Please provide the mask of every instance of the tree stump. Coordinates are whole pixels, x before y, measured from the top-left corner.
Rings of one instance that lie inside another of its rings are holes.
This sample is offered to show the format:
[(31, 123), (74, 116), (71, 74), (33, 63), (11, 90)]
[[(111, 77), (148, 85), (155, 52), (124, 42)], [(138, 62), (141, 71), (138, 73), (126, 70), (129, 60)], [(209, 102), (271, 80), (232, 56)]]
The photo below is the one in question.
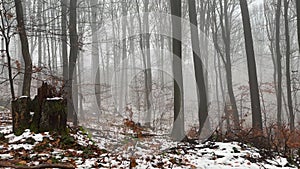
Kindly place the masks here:
[(21, 135), (24, 131), (24, 130), (29, 128), (30, 126), (31, 117), (30, 114), (30, 106), (29, 106), (31, 101), (30, 97), (26, 97), (24, 96), (12, 101), (12, 111), (13, 127), (13, 131), (15, 134), (16, 135)]
[(66, 128), (67, 116), (66, 105), (65, 101), (61, 98), (47, 98), (45, 101), (43, 106), (42, 109), (40, 120), (39, 127), (40, 132), (49, 131), (56, 131), (60, 133), (64, 133)]
[(30, 128), (30, 130), (36, 133), (41, 132), (51, 131), (55, 131), (62, 134), (66, 132), (67, 118), (67, 108), (65, 99), (61, 98), (58, 93), (53, 86), (44, 83), (38, 90), (38, 95), (31, 101), (30, 97), (21, 97), (13, 101), (12, 102), (13, 131), (17, 135), (21, 135), (24, 131), (26, 129)]

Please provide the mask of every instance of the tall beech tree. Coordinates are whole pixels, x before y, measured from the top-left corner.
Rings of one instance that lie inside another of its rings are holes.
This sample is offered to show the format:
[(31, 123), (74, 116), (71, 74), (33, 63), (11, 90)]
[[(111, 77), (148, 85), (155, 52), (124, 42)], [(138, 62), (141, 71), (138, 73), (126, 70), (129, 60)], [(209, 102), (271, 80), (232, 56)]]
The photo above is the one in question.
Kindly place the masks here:
[(183, 86), (182, 65), (181, 58), (182, 60), (182, 41), (181, 43), (182, 34), (181, 29), (182, 31), (181, 20), (181, 0), (172, 0), (170, 1), (171, 9), (172, 21), (173, 53), (173, 65), (174, 87), (174, 118), (173, 127), (171, 135), (174, 140), (180, 140), (184, 138), (185, 137), (184, 128), (184, 113)]
[(288, 17), (289, 9), (289, 2), (288, 0), (284, 0), (284, 12), (285, 30), (286, 49), (286, 82), (287, 88), (286, 86), (288, 108), (289, 114), (290, 126), (290, 130), (293, 131), (295, 127), (295, 119), (293, 109), (292, 96), (291, 89), (291, 85), (290, 66), (290, 46), (290, 42), (289, 23), (289, 15)]
[(199, 132), (202, 132), (201, 131), (204, 126), (205, 120), (206, 120), (208, 115), (207, 98), (205, 80), (203, 68), (203, 63), (200, 57), (200, 46), (198, 29), (195, 0), (190, 0), (188, 1), (189, 11), (189, 17), (191, 25), (191, 35), (192, 45), (193, 55), (195, 74), (196, 84), (197, 88), (198, 110), (199, 128)]
[(151, 109), (152, 97), (152, 74), (151, 67), (150, 48), (150, 34), (151, 36), (149, 29), (149, 0), (145, 0), (144, 3), (145, 10), (144, 17), (144, 24), (146, 33), (144, 37), (145, 37), (145, 46), (146, 52), (145, 50), (146, 58), (146, 68), (147, 76), (145, 80), (146, 84), (145, 89), (146, 87), (146, 100), (147, 104), (146, 124), (144, 125), (149, 126), (151, 125), (151, 119), (152, 113)]
[(281, 1), (283, 0), (277, 0), (277, 6), (275, 19), (276, 25), (275, 24), (276, 30), (275, 40), (276, 46), (276, 52), (277, 70), (277, 125), (280, 126), (281, 126), (282, 120), (281, 115), (282, 117), (282, 78), (281, 61), (281, 57), (282, 59), (280, 48), (280, 24), (281, 6)]
[[(69, 68), (68, 62), (67, 39), (67, 0), (61, 0), (61, 14), (62, 12), (61, 21), (61, 28), (62, 36), (61, 40), (62, 46), (62, 53), (63, 71), (63, 77), (65, 84), (68, 80), (68, 66)], [(40, 55), (39, 57), (41, 57)]]
[(30, 96), (30, 92), (32, 75), (32, 62), (29, 51), (27, 35), (25, 30), (24, 17), (23, 10), (23, 6), (21, 0), (15, 0), (15, 5), (17, 21), (17, 27), (20, 38), (22, 51), (22, 55), (25, 65), (25, 69), (23, 82), (22, 95), (26, 96)]
[(298, 0), (296, 0), (296, 6), (297, 20), (297, 29), (298, 37), (298, 41), (299, 53), (300, 51), (300, 1)]
[(76, 106), (78, 106), (73, 103), (72, 95), (73, 87), (72, 88), (73, 74), (74, 72), (76, 67), (76, 63), (78, 55), (78, 43), (77, 24), (77, 0), (73, 0), (69, 2), (71, 3), (70, 4), (69, 11), (70, 9), (69, 16), (69, 31), (70, 43), (69, 62), (69, 71), (68, 90), (69, 88), (67, 95), (68, 93), (68, 115), (72, 115), (73, 123), (76, 126), (78, 122), (77, 117), (77, 115), (75, 107)]
[[(232, 37), (231, 38), (232, 28), (232, 16), (235, 10), (236, 3), (228, 0), (219, 0), (220, 5), (220, 9), (219, 16), (220, 22), (219, 22), (221, 29), (221, 34), (224, 47), (224, 54), (220, 55), (225, 66), (226, 76), (227, 87), (229, 99), (229, 104), (231, 105), (227, 105), (232, 113), (233, 121), (233, 127), (234, 129), (238, 129), (240, 128), (240, 124), (239, 115), (237, 108), (236, 101), (233, 88), (232, 67), (232, 41), (231, 43)], [(216, 41), (217, 48), (221, 49), (220, 48), (220, 47)], [(225, 110), (228, 111), (230, 110)]]
[(247, 57), (248, 73), (249, 77), (250, 93), (251, 100), (252, 118), (252, 127), (257, 131), (261, 131), (263, 130), (262, 123), (262, 119), (260, 103), (259, 90), (258, 88), (257, 75), (256, 65), (255, 56), (253, 45), (253, 41), (251, 27), (247, 2), (246, 0), (240, 0), (240, 6), (242, 15), (243, 27), (244, 29), (245, 45)]

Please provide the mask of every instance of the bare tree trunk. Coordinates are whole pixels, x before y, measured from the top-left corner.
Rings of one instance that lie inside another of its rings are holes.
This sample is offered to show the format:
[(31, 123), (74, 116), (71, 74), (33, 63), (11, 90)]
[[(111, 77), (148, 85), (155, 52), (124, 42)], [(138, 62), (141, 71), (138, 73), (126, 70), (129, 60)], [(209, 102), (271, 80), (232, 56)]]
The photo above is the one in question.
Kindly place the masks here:
[(297, 33), (298, 37), (298, 45), (299, 49), (297, 50), (300, 50), (300, 2), (297, 0), (296, 1), (296, 6), (297, 20), (297, 31), (298, 35)]
[[(170, 0), (172, 19), (172, 23), (173, 51), (173, 75), (175, 79), (174, 80), (174, 118), (173, 127), (171, 135), (173, 139), (177, 140), (181, 140), (185, 137), (184, 122), (184, 102), (183, 98), (184, 98), (183, 86), (182, 65), (181, 59), (182, 59), (182, 44), (181, 40), (182, 36), (181, 27), (181, 21), (180, 19), (182, 14), (181, 13), (181, 0), (172, 0), (171, 2)], [(173, 17), (175, 16), (176, 18)]]
[[(219, 124), (220, 131), (222, 134), (223, 126), (222, 114), (221, 111), (222, 113), (220, 106), (219, 90), (219, 75), (218, 71), (217, 58), (217, 54), (215, 51), (214, 60), (214, 64), (215, 78), (215, 82), (216, 84), (215, 89), (216, 93), (217, 107)], [(222, 83), (221, 81), (220, 84)]]
[(122, 14), (124, 18), (122, 20), (122, 60), (121, 60), (122, 72), (120, 86), (121, 87), (120, 94), (120, 103), (119, 101), (120, 110), (123, 111), (125, 107), (124, 105), (126, 105), (126, 99), (124, 99), (124, 95), (126, 98), (127, 88), (126, 84), (127, 74), (127, 41), (126, 37), (127, 19), (127, 2), (123, 1), (121, 2), (122, 6)]
[(144, 17), (144, 22), (146, 34), (145, 35), (145, 40), (146, 58), (146, 66), (147, 76), (146, 83), (147, 101), (147, 112), (146, 121), (145, 125), (149, 127), (151, 126), (151, 122), (152, 110), (151, 106), (152, 102), (152, 77), (151, 66), (150, 45), (150, 41), (149, 22), (149, 13), (148, 15), (149, 9), (149, 0), (145, 0), (144, 3), (145, 10)]
[[(56, 44), (55, 35), (52, 34), (51, 39), (51, 46), (52, 50), (51, 48), (52, 64), (52, 68), (54, 74), (56, 71), (57, 60), (56, 51), (57, 49)], [(52, 22), (51, 29), (54, 33), (55, 31), (55, 26), (56, 22), (54, 22), (53, 24)], [(51, 10), (51, 18), (55, 18), (54, 10)]]
[[(142, 60), (144, 68), (144, 77), (145, 81), (144, 79), (145, 91), (145, 99), (144, 103), (145, 101), (144, 107), (145, 105), (145, 109), (147, 112), (148, 105), (148, 103), (149, 93), (147, 92), (148, 78), (149, 80), (148, 75), (148, 71), (146, 70), (147, 68), (146, 62), (145, 49), (145, 44), (143, 42), (142, 29), (142, 25), (139, 9), (139, 5), (137, 0), (136, 3), (138, 16), (139, 30), (140, 35), (139, 38), (139, 45), (141, 50), (142, 56)], [(145, 114), (147, 115), (149, 113)], [(145, 125), (147, 125), (146, 123)], [(146, 117), (147, 119), (147, 116)], [(146, 122), (147, 124), (147, 121)]]
[[(138, 79), (137, 75), (136, 66), (136, 55), (134, 54), (135, 50), (135, 37), (130, 37), (130, 43), (129, 41), (130, 51), (132, 59), (133, 75), (135, 76), (134, 79), (134, 89), (135, 97), (134, 102), (137, 109), (140, 114), (140, 96), (138, 88), (138, 83), (137, 79)], [(132, 34), (133, 36), (135, 28), (134, 21), (135, 16), (130, 16), (130, 28), (128, 28), (128, 33), (129, 31), (131, 36)], [(138, 121), (140, 121), (140, 118), (138, 118)]]
[(189, 15), (191, 26), (191, 38), (192, 42), (193, 58), (194, 62), (195, 76), (197, 88), (198, 108), (199, 129), (200, 134), (204, 126), (206, 120), (208, 116), (207, 97), (206, 89), (205, 80), (204, 76), (203, 63), (200, 57), (200, 44), (199, 40), (198, 27), (196, 11), (195, 0), (190, 0), (188, 1), (189, 9)]
[[(41, 68), (42, 66), (42, 37), (41, 37), (42, 35), (40, 30), (37, 34), (38, 38), (37, 36), (38, 40), (38, 67)], [(42, 17), (41, 13), (42, 9), (42, 2), (40, 1), (38, 1), (38, 6), (37, 13), (38, 11), (37, 16), (39, 25), (43, 24), (42, 23)], [(38, 77), (39, 81), (38, 79), (37, 84), (38, 86), (42, 84), (43, 83), (40, 83), (41, 76), (41, 72), (38, 72)]]
[[(231, 128), (229, 116), (229, 112), (227, 110), (227, 106), (228, 106), (226, 102), (224, 90), (223, 83), (222, 75), (223, 76), (221, 72), (221, 64), (220, 62), (221, 58), (224, 64), (226, 69), (226, 62), (224, 56), (218, 43), (218, 27), (217, 23), (216, 14), (214, 10), (212, 10), (212, 16), (213, 26), (211, 27), (213, 36), (213, 39), (214, 45), (218, 54), (219, 54), (218, 61), (218, 69), (220, 82), (220, 86), (222, 94), (223, 102), (225, 103), (224, 108), (225, 115), (226, 121), (226, 123), (227, 131), (230, 132)], [(212, 8), (216, 8), (216, 3), (214, 0)], [(227, 75), (227, 72), (226, 73)]]
[(69, 2), (71, 3), (70, 4), (69, 11), (70, 9), (69, 18), (69, 25), (70, 41), (70, 45), (69, 66), (69, 78), (67, 87), (69, 88), (68, 93), (68, 115), (72, 114), (73, 116), (73, 125), (77, 126), (78, 124), (77, 115), (75, 109), (76, 106), (77, 108), (77, 105), (74, 105), (72, 98), (72, 94), (73, 88), (72, 86), (73, 74), (75, 71), (76, 66), (76, 62), (78, 55), (78, 44), (77, 25), (77, 0), (73, 0)]
[[(83, 98), (82, 83), (82, 76), (83, 72), (79, 72), (78, 71), (79, 84), (79, 102), (80, 100), (79, 104), (80, 116), (83, 121), (85, 119), (85, 115), (83, 111)], [(81, 54), (80, 59), (81, 59), (79, 63), (78, 64), (78, 69), (79, 71), (82, 70), (83, 70), (84, 64), (83, 56)]]
[[(95, 79), (95, 90), (96, 100), (98, 105), (99, 111), (101, 108), (101, 102), (100, 87), (101, 89), (100, 82), (100, 76), (99, 57), (99, 46), (98, 39), (97, 20), (97, 7), (96, 9), (97, 4), (95, 0), (90, 0), (91, 10), (91, 14), (92, 14), (91, 18), (91, 22), (92, 38), (92, 64), (92, 78)], [(94, 76), (96, 77), (93, 77)]]
[(225, 58), (223, 58), (223, 61), (225, 65), (226, 74), (228, 93), (229, 97), (232, 111), (233, 113), (233, 117), (234, 129), (238, 129), (240, 128), (239, 125), (240, 125), (239, 120), (239, 116), (237, 108), (236, 101), (233, 90), (232, 77), (232, 72), (231, 53), (231, 35), (229, 21), (228, 10), (229, 8), (228, 7), (229, 3), (228, 0), (224, 0), (224, 8), (221, 0), (220, 1), (221, 12), (220, 17), (220, 21), (222, 32), (222, 36), (225, 47)]
[(266, 23), (267, 36), (269, 41), (270, 41), (269, 49), (271, 54), (271, 57), (273, 65), (274, 73), (273, 71), (273, 76), (274, 86), (276, 97), (278, 96), (277, 81), (277, 70), (278, 70), (276, 62), (276, 54), (275, 47), (273, 46), (277, 46), (275, 44), (275, 36), (276, 32), (275, 29), (276, 25), (273, 20), (274, 17), (273, 10), (269, 8), (272, 6), (275, 0), (272, 0), (270, 5), (267, 4), (268, 1), (265, 1), (264, 4), (264, 11)]
[(277, 67), (277, 125), (280, 126), (281, 126), (282, 118), (281, 119), (282, 113), (282, 79), (281, 62), (281, 56), (282, 58), (280, 51), (280, 24), (281, 6), (281, 0), (277, 0), (276, 19), (275, 17), (276, 27), (276, 49)]
[(62, 40), (62, 50), (63, 74), (64, 83), (66, 83), (67, 82), (69, 77), (68, 76), (68, 66), (69, 68), (68, 61), (67, 43), (67, 0), (61, 0), (61, 10), (62, 16), (61, 21), (62, 37), (61, 42)]
[(291, 85), (290, 68), (290, 43), (289, 26), (289, 19), (288, 14), (289, 6), (289, 2), (288, 0), (284, 0), (284, 10), (285, 26), (285, 30), (286, 48), (286, 75), (287, 93), (287, 97), (288, 107), (290, 122), (290, 130), (293, 131), (294, 131), (295, 125), (294, 119), (295, 120), (294, 116), (292, 99), (291, 90)]
[(245, 41), (245, 45), (247, 56), (247, 61), (249, 78), (250, 92), (251, 99), (252, 119), (252, 128), (258, 131), (262, 132), (263, 131), (262, 124), (262, 120), (260, 102), (260, 101), (257, 78), (256, 66), (255, 55), (253, 45), (253, 41), (251, 27), (249, 14), (247, 2), (246, 0), (240, 0), (240, 4), (242, 15), (243, 24)]
[(21, 0), (14, 0), (15, 4), (17, 19), (18, 25), (17, 23), (18, 30), (20, 37), (22, 48), (22, 53), (25, 64), (25, 68), (24, 79), (23, 84), (22, 95), (29, 96), (30, 96), (31, 79), (32, 75), (32, 63), (29, 51), (27, 35), (26, 34), (24, 22), (23, 9)]
[[(4, 4), (2, 4), (3, 11), (2, 9), (0, 12), (1, 21), (1, 25), (0, 27), (2, 28), (0, 31), (2, 35), (1, 43), (3, 51), (0, 52), (2, 53), (6, 53), (7, 62), (8, 70), (8, 74), (10, 89), (12, 100), (15, 100), (14, 81), (12, 74), (11, 59), (9, 48), (11, 39), (9, 36), (10, 30), (10, 25), (8, 25), (7, 18), (4, 18), (4, 13), (7, 12), (7, 9), (6, 9)], [(4, 69), (3, 72), (2, 71), (4, 77), (7, 77), (6, 72)], [(1, 61), (0, 63), (4, 65), (5, 63), (4, 59), (2, 63)], [(7, 24), (7, 29), (3, 29), (6, 27)]]

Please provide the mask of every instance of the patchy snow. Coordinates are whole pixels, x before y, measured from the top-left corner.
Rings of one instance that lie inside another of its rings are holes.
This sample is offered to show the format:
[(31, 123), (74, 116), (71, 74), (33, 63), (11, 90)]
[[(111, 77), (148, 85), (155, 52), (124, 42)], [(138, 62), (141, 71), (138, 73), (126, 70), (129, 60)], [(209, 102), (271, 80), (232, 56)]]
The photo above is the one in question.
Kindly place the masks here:
[(51, 100), (49, 101), (54, 100), (63, 100), (63, 98), (61, 97), (54, 97), (52, 98), (48, 98), (45, 100)]
[(21, 99), (22, 98), (28, 98), (28, 96), (20, 96), (19, 98)]
[(12, 126), (10, 125), (8, 126), (0, 126), (0, 133), (4, 134), (8, 134), (12, 132)]
[(44, 133), (44, 135), (40, 134), (36, 134), (29, 131), (31, 130), (27, 129), (26, 129), (22, 135), (18, 136), (17, 136), (13, 134), (9, 134), (4, 137), (8, 139), (9, 139), (9, 143), (15, 143), (19, 141), (24, 141), (29, 138), (33, 138), (35, 141), (40, 142), (43, 140), (43, 137), (49, 137), (49, 133)]
[[(79, 150), (77, 146), (70, 146), (64, 149), (60, 146), (55, 145), (62, 141), (60, 136), (53, 136), (48, 132), (36, 134), (27, 129), (22, 135), (16, 136), (13, 134), (5, 134), (4, 138), (8, 140), (6, 144), (0, 144), (0, 159), (5, 160), (12, 160), (16, 158), (22, 158), (26, 156), (28, 158), (27, 165), (37, 165), (54, 160), (61, 162), (69, 163), (79, 168), (129, 168), (130, 165), (138, 169), (155, 168), (178, 168), (225, 169), (229, 169), (233, 168), (238, 169), (258, 169), (262, 168), (275, 169), (295, 169), (298, 167), (293, 167), (286, 158), (278, 156), (265, 159), (259, 149), (243, 144), (236, 142), (230, 142), (226, 143), (220, 142), (208, 142), (201, 144), (178, 143), (173, 141), (166, 135), (162, 134), (149, 137), (139, 138), (135, 137), (133, 132), (129, 135), (123, 133), (128, 130), (118, 123), (110, 126), (100, 125), (96, 128), (90, 129), (89, 133), (80, 129), (70, 133), (78, 145), (82, 146)], [(12, 128), (0, 128), (0, 133), (7, 133)], [(108, 152), (96, 150), (95, 145), (100, 149), (108, 150)], [(97, 125), (91, 123), (91, 126), (96, 127)], [(151, 131), (145, 130), (144, 132), (152, 133)], [(45, 143), (46, 137), (49, 141)]]
[(26, 150), (31, 150), (33, 147), (33, 145), (29, 144), (10, 144), (8, 150), (16, 150), (22, 148), (24, 148)]

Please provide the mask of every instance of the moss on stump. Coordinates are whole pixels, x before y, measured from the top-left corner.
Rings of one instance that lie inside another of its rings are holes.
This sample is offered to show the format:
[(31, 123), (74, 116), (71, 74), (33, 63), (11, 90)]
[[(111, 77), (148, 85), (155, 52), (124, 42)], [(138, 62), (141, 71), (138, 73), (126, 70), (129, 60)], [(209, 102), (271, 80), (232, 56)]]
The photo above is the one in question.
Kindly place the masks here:
[(30, 128), (30, 130), (36, 133), (49, 131), (50, 132), (54, 131), (62, 134), (66, 133), (67, 114), (66, 105), (66, 100), (60, 97), (55, 91), (55, 87), (43, 83), (42, 87), (38, 88), (38, 95), (31, 101), (30, 97), (22, 97), (18, 98), (12, 102), (13, 132), (17, 135), (21, 135), (24, 131), (26, 129)]
[(24, 130), (29, 128), (30, 126), (31, 117), (30, 114), (30, 106), (29, 106), (31, 101), (30, 97), (21, 97), (13, 101), (12, 102), (12, 109), (13, 127), (13, 131), (15, 134), (16, 135), (21, 135), (24, 131)]
[(67, 113), (66, 109), (66, 105), (63, 99), (49, 98), (47, 100), (46, 99), (42, 108), (41, 116), (39, 126), (39, 130), (40, 132), (49, 131), (55, 131), (60, 133), (64, 133), (66, 130)]

